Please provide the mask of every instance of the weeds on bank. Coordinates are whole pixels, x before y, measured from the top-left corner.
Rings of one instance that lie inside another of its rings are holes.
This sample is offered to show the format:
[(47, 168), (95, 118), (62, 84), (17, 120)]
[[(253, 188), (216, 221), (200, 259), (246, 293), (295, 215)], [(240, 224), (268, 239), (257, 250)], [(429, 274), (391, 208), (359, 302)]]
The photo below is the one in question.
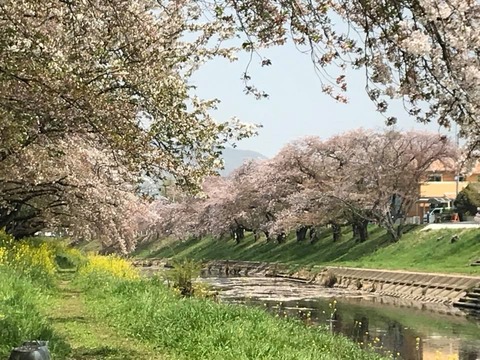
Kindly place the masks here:
[(197, 261), (190, 259), (175, 260), (172, 263), (172, 268), (166, 271), (164, 275), (169, 285), (182, 296), (187, 296), (198, 295), (198, 291), (196, 292), (197, 288), (194, 284), (193, 280), (199, 276), (201, 272), (201, 263)]
[(50, 299), (54, 291), (56, 265), (54, 248), (50, 244), (31, 241), (16, 241), (0, 229), (0, 358), (6, 358), (13, 347), (18, 346), (26, 340), (33, 339), (49, 340), (51, 352), (61, 358), (68, 352), (68, 347), (54, 334), (47, 318), (43, 315), (43, 311), (49, 304)]
[[(220, 304), (207, 300), (190, 297), (182, 297), (166, 287), (163, 279), (158, 277), (134, 280), (111, 276), (102, 278), (104, 283), (86, 287), (87, 295), (87, 306), (95, 313), (129, 337), (134, 337), (154, 345), (160, 352), (164, 352), (174, 357), (193, 359), (306, 359), (356, 359), (360, 360), (381, 359), (379, 355), (362, 351), (353, 343), (345, 338), (333, 335), (322, 329), (305, 327), (299, 320), (288, 319), (284, 320), (276, 319), (263, 310), (236, 305)], [(79, 284), (86, 284), (81, 279)]]
[[(199, 273), (198, 263), (186, 261), (176, 263), (172, 272), (167, 276), (173, 285), (174, 292), (164, 284), (165, 278), (140, 279), (138, 271), (127, 261), (115, 256), (84, 255), (62, 243), (35, 239), (20, 242), (16, 242), (0, 230), (0, 358), (6, 358), (12, 347), (17, 346), (27, 339), (50, 340), (49, 347), (55, 359), (66, 359), (70, 351), (67, 344), (53, 332), (43, 310), (51, 304), (51, 298), (55, 293), (55, 274), (58, 269), (76, 269), (77, 286), (85, 291), (89, 308), (96, 316), (117, 329), (120, 339), (124, 336), (141, 340), (156, 347), (160, 353), (166, 353), (173, 359), (325, 359), (351, 359), (366, 360), (381, 359), (380, 355), (363, 351), (349, 339), (331, 334), (327, 330), (304, 326), (300, 320), (274, 318), (263, 310), (234, 305), (219, 304), (198, 298), (209, 292), (191, 281)], [(194, 297), (182, 297), (182, 289), (190, 289), (191, 285)], [(379, 345), (374, 343), (366, 349), (373, 349)], [(334, 303), (331, 319), (335, 318)]]

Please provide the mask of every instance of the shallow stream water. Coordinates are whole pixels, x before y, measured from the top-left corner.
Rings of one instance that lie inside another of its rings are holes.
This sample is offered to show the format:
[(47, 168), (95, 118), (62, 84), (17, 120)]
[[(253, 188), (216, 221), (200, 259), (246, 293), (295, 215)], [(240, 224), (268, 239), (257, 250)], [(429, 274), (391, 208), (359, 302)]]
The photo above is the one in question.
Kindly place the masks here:
[(480, 320), (466, 317), (458, 310), (446, 305), (431, 305), (412, 302), (399, 299), (369, 295), (360, 292), (330, 289), (317, 285), (310, 285), (279, 278), (233, 277), (211, 277), (202, 279), (218, 291), (221, 301), (262, 307), (280, 317), (295, 317), (314, 326), (323, 326), (334, 333), (341, 333), (352, 339), (362, 347), (386, 354), (392, 354), (394, 358), (409, 360), (480, 360)]

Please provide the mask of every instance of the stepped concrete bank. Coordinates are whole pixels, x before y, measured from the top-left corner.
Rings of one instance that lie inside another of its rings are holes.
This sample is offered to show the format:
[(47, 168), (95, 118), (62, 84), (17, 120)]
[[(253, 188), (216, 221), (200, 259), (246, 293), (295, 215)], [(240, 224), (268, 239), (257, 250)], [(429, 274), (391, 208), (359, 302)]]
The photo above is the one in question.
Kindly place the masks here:
[(480, 285), (480, 277), (469, 276), (465, 275), (453, 275), (430, 273), (368, 269), (333, 267), (327, 267), (322, 276), (326, 273), (333, 273), (337, 278), (338, 286), (347, 287), (360, 287), (365, 290), (378, 293), (378, 294), (424, 301), (429, 302), (437, 302), (452, 303), (460, 299), (466, 295), (468, 291)]
[[(480, 310), (480, 304), (473, 300), (479, 298), (477, 290), (480, 286), (480, 277), (464, 275), (456, 275), (402, 271), (338, 267), (329, 266), (325, 267), (315, 267), (311, 270), (292, 270), (295, 268), (286, 264), (259, 262), (220, 260), (204, 262), (202, 272), (202, 276), (264, 276), (288, 278), (293, 281), (326, 285), (349, 289), (361, 290), (367, 293), (426, 303), (435, 303), (447, 305), (453, 305), (467, 309)], [(155, 271), (161, 268), (169, 267), (169, 259), (151, 259), (135, 261), (134, 265), (141, 267), (147, 271)]]

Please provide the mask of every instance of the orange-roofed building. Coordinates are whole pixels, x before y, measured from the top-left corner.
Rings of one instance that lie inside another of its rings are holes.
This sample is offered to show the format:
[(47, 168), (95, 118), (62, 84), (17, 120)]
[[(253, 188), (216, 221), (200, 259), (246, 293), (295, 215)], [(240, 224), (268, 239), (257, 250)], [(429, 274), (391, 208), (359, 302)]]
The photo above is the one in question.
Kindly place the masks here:
[[(435, 161), (429, 168), (425, 181), (420, 184), (420, 198), (416, 203), (413, 212), (422, 219), (425, 213), (434, 207), (452, 207), (457, 194), (462, 190), (470, 183), (480, 181), (480, 162), (476, 162), (474, 166), (470, 169), (462, 169), (457, 171), (455, 163), (451, 158), (444, 161)], [(458, 182), (457, 180), (458, 173)]]

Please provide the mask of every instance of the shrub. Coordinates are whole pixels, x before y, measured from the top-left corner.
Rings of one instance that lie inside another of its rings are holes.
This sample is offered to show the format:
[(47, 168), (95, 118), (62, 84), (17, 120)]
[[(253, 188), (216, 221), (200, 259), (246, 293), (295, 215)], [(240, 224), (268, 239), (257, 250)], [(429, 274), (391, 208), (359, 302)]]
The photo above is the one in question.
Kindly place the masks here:
[(88, 261), (86, 257), (80, 250), (72, 248), (68, 248), (64, 245), (64, 246), (60, 247), (56, 253), (55, 259), (57, 266), (61, 269), (77, 269), (84, 265)]
[(68, 346), (54, 334), (48, 320), (43, 314), (43, 309), (48, 306), (52, 289), (49, 285), (53, 285), (55, 268), (53, 261), (53, 251), (45, 244), (32, 245), (25, 242), (17, 243), (3, 232), (0, 232), (1, 243), (0, 248), (0, 359), (6, 359), (12, 348), (20, 345), (26, 340), (40, 339), (50, 341), (50, 349), (57, 358), (64, 358), (69, 351)]
[(18, 274), (4, 265), (0, 268), (0, 358), (6, 358), (12, 347), (19, 346), (25, 339), (43, 339), (48, 338), (49, 332), (48, 321), (39, 311), (39, 307), (43, 306), (45, 298), (44, 294), (36, 288), (26, 279), (21, 278)]
[(87, 261), (86, 256), (79, 250), (69, 246), (67, 243), (67, 239), (63, 239), (46, 237), (32, 237), (24, 239), (24, 241), (34, 246), (39, 246), (43, 244), (47, 244), (49, 248), (53, 251), (54, 255), (55, 262), (58, 269), (77, 269)]
[(197, 278), (200, 274), (201, 270), (201, 263), (197, 261), (189, 259), (185, 259), (183, 260), (173, 260), (173, 268), (166, 272), (166, 276), (167, 280), (172, 283), (173, 287), (179, 291), (182, 296), (190, 296), (194, 295), (195, 289), (193, 285), (193, 279)]
[(479, 184), (471, 183), (460, 192), (455, 200), (454, 204), (458, 212), (464, 215), (470, 216), (474, 216), (477, 211), (477, 207), (480, 207), (480, 199)]
[(337, 278), (335, 274), (330, 271), (327, 271), (327, 272), (324, 279), (323, 284), (326, 287), (332, 288), (337, 282)]

